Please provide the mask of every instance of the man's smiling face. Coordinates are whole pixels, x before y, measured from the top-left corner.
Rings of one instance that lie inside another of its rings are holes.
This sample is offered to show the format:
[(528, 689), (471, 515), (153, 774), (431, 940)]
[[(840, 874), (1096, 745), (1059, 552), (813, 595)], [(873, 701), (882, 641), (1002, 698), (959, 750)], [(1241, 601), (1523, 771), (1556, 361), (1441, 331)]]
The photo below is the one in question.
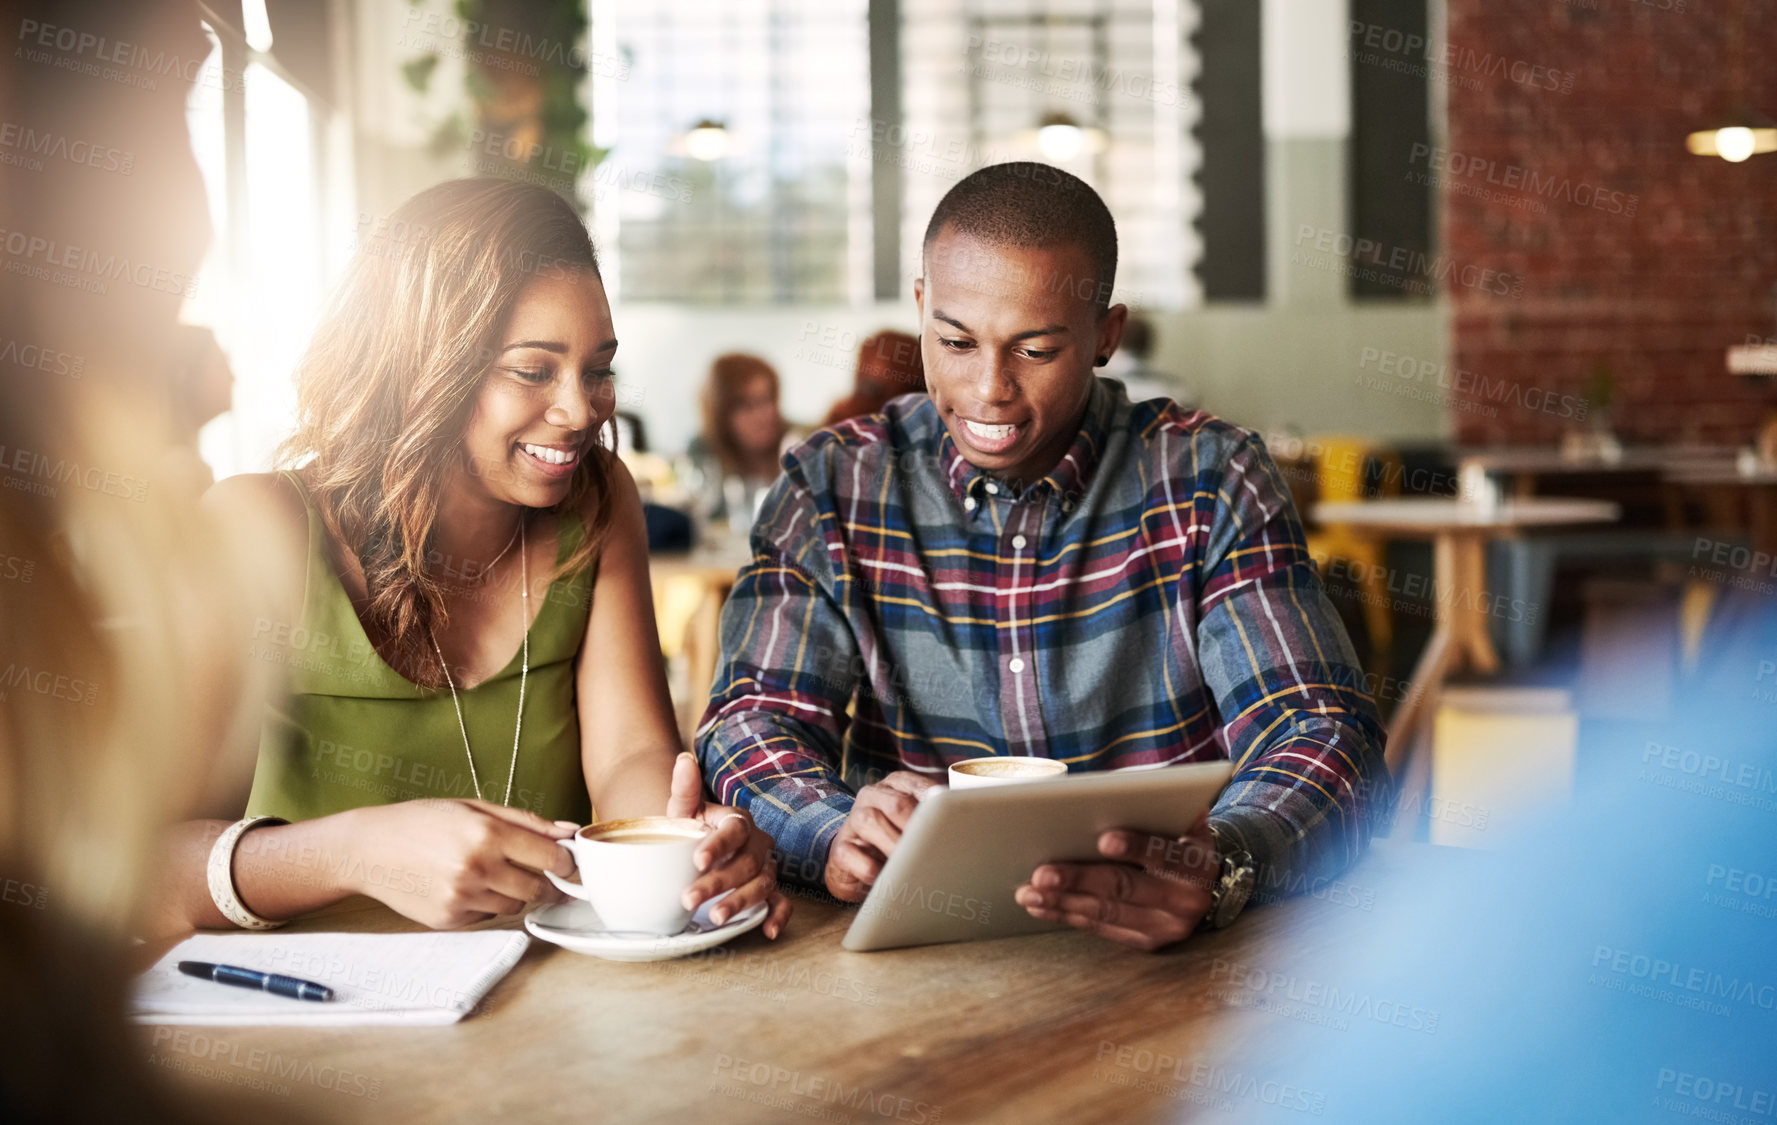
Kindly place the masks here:
[(921, 344), (928, 392), (961, 455), (981, 470), (1003, 480), (1025, 486), (1051, 471), (1074, 441), (1092, 388), (1094, 359), (1114, 353), (1128, 311), (1120, 304), (1100, 313), (1090, 253), (1078, 244), (1029, 247), (1002, 245), (944, 227), (925, 247), (925, 276), (913, 284), (921, 321)]

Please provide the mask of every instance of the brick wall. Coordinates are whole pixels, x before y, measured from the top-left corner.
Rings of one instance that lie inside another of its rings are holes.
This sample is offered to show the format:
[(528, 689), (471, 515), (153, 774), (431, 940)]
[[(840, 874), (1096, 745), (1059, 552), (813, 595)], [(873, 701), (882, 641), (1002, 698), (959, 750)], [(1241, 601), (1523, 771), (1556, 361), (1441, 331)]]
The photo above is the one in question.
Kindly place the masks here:
[[(1453, 308), (1451, 373), (1458, 436), (1463, 442), (1516, 443), (1551, 441), (1576, 422), (1592, 368), (1602, 361), (1614, 376), (1613, 428), (1625, 441), (1686, 440), (1745, 444), (1762, 414), (1777, 405), (1777, 387), (1752, 386), (1724, 372), (1725, 347), (1777, 333), (1772, 291), (1777, 284), (1777, 152), (1736, 165), (1685, 151), (1686, 132), (1714, 124), (1728, 105), (1729, 0), (1448, 0), (1448, 50), (1431, 76), (1448, 90), (1448, 149), (1416, 157), (1416, 171), (1438, 177), (1442, 216), (1440, 264)], [(1777, 2), (1744, 0), (1748, 103), (1777, 118)]]

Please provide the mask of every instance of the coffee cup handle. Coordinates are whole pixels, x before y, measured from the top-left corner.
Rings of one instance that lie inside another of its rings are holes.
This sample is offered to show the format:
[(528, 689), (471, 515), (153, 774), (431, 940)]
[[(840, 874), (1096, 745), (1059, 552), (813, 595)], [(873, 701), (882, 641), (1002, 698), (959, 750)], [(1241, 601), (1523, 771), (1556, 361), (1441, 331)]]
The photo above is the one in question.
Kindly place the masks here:
[[(590, 891), (582, 884), (567, 882), (553, 872), (546, 869), (544, 873), (550, 882), (558, 889), (571, 897), (585, 901), (590, 901)], [(569, 840), (557, 840), (559, 844), (573, 856), (574, 852)]]

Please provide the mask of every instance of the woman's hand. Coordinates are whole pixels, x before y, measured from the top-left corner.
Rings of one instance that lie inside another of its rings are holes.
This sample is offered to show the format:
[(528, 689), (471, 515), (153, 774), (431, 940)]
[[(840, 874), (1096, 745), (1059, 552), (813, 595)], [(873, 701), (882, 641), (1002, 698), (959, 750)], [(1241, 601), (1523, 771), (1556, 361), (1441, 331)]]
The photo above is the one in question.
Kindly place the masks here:
[(546, 869), (567, 877), (575, 870), (572, 856), (555, 841), (571, 836), (578, 827), (479, 799), (422, 799), (352, 810), (338, 815), (349, 820), (349, 855), (326, 858), (329, 864), (344, 862), (341, 878), (352, 891), (378, 899), (396, 911), (434, 929), (456, 929), (494, 916), (519, 913), (531, 902), (561, 902), (562, 896), (539, 874)]
[(762, 927), (767, 938), (776, 939), (791, 913), (791, 904), (777, 887), (777, 869), (772, 857), (774, 839), (754, 825), (748, 812), (727, 806), (704, 802), (700, 772), (694, 756), (687, 752), (679, 754), (674, 764), (667, 816), (698, 818), (716, 829), (700, 844), (695, 854), (698, 868), (704, 873), (685, 891), (684, 904), (690, 910), (727, 891), (733, 892), (711, 910), (712, 921), (723, 924), (761, 901), (770, 902), (768, 915)]

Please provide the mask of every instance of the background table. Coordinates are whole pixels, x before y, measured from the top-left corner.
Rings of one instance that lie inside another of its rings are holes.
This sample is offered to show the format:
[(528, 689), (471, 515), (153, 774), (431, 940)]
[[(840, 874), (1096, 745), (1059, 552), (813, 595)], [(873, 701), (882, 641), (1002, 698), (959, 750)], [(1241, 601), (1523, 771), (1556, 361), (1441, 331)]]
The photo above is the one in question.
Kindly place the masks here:
[(690, 552), (650, 554), (650, 578), (658, 581), (686, 579), (701, 585), (701, 595), (684, 634), (683, 649), (687, 672), (681, 732), (688, 742), (705, 707), (713, 684), (719, 652), (719, 626), (721, 610), (741, 571), (751, 559), (750, 537), (743, 533), (732, 533), (722, 540), (699, 545)]
[(1596, 450), (1576, 451), (1540, 446), (1471, 447), (1457, 452), (1458, 478), (1465, 492), (1473, 492), (1476, 473), (1498, 482), (1504, 496), (1522, 499), (1546, 495), (1615, 501), (1623, 506), (1626, 520), (1632, 527), (1680, 530), (1687, 524), (1683, 490), (1671, 484), (1665, 475), (1674, 471), (1732, 469), (1736, 451), (1730, 447), (1684, 444), (1627, 446), (1608, 456)]
[(1453, 499), (1412, 498), (1317, 504), (1313, 517), (1324, 524), (1342, 524), (1369, 534), (1432, 539), (1434, 551), (1433, 597), (1434, 629), (1418, 661), (1390, 724), (1386, 758), (1391, 771), (1402, 780), (1402, 815), (1418, 815), (1429, 780), (1429, 754), (1415, 751), (1415, 743), (1424, 725), (1436, 714), (1437, 697), (1447, 676), (1466, 667), (1490, 676), (1500, 663), (1489, 634), (1485, 582), (1485, 544), (1489, 539), (1518, 534), (1528, 528), (1612, 522), (1618, 518), (1618, 506), (1604, 501), (1534, 498), (1486, 506)]
[(1769, 553), (1777, 552), (1777, 470), (1761, 468), (1753, 472), (1743, 472), (1733, 464), (1686, 466), (1667, 470), (1663, 478), (1674, 487), (1703, 495), (1710, 515), (1710, 531), (1748, 534), (1754, 547)]
[(1540, 479), (1571, 476), (1656, 474), (1692, 466), (1705, 467), (1732, 465), (1735, 451), (1729, 447), (1693, 445), (1627, 446), (1611, 457), (1596, 453), (1572, 454), (1557, 448), (1534, 446), (1473, 447), (1457, 451), (1458, 471), (1471, 468), (1511, 479), (1514, 494), (1522, 498), (1533, 495)]
[[(1275, 1034), (1282, 1017), (1245, 1005), (1246, 990), (1228, 985), (1229, 963), (1315, 973), (1316, 936), (1347, 917), (1405, 861), (1431, 854), (1425, 846), (1386, 840), (1340, 882), (1341, 893), (1297, 898), (1249, 910), (1226, 931), (1195, 936), (1169, 953), (1145, 955), (1076, 931), (875, 953), (848, 953), (838, 945), (854, 911), (802, 898), (782, 939), (769, 944), (756, 932), (702, 956), (651, 964), (618, 964), (580, 956), (538, 941), (472, 1017), (452, 1027), (410, 1029), (140, 1028), (139, 1037), (160, 1068), (201, 1093), (267, 1078), (264, 1059), (345, 1085), (343, 1089), (283, 1078), (289, 1099), (321, 1120), (418, 1123), (450, 1121), (567, 1122), (836, 1120), (917, 1122), (1048, 1121), (1123, 1123), (1186, 1118), (1193, 1099), (1163, 1092), (1165, 1081), (1195, 1094), (1188, 1082), (1115, 1064), (1116, 1050), (1146, 1050), (1193, 1063)], [(387, 931), (414, 927), (381, 906), (361, 899), (291, 926), (293, 930)], [(1261, 1049), (1247, 1054), (1244, 1069), (1267, 1079), (1270, 1065)], [(876, 1110), (846, 1104), (865, 1090)]]

